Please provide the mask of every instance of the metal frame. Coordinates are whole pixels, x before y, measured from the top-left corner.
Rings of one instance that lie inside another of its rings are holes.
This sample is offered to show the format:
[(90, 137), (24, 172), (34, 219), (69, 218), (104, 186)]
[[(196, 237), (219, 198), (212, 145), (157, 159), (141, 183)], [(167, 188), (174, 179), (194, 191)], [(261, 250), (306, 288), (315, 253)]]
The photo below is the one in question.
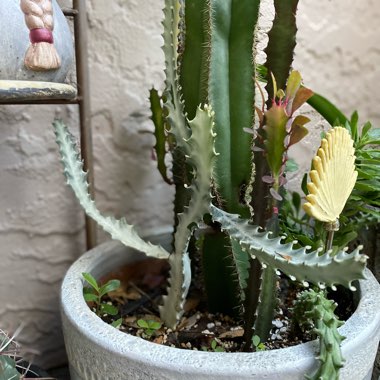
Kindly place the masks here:
[[(63, 8), (62, 10), (65, 16), (73, 18), (74, 26), (75, 53), (76, 61), (77, 93), (76, 99), (66, 100), (51, 100), (47, 99), (32, 101), (18, 101), (13, 99), (8, 101), (4, 100), (0, 101), (0, 105), (34, 104), (32, 105), (53, 104), (77, 104), (79, 108), (81, 151), (82, 158), (84, 162), (84, 170), (88, 172), (89, 191), (92, 198), (94, 199), (94, 183), (93, 160), (92, 146), (91, 123), (90, 98), (88, 66), (87, 41), (87, 23), (86, 6), (84, 0), (73, 0), (73, 4), (72, 8)], [(87, 216), (85, 216), (86, 226), (86, 244), (88, 250), (97, 245), (96, 223)]]

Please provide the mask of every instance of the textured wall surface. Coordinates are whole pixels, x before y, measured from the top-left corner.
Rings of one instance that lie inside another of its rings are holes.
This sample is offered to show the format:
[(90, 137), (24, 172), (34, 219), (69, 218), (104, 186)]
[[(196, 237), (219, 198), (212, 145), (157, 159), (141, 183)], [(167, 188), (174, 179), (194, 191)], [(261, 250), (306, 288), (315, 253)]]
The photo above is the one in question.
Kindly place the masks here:
[[(83, 217), (70, 191), (65, 186), (50, 124), (55, 115), (61, 116), (77, 131), (77, 112), (75, 106), (0, 106), (0, 328), (14, 329), (20, 324), (25, 325), (21, 338), (26, 347), (40, 351), (36, 361), (49, 367), (64, 361), (58, 307), (58, 298), (60, 282), (68, 266), (84, 250)], [(148, 88), (153, 85), (161, 87), (163, 58), (160, 48), (160, 10), (164, 1), (118, 0), (92, 0), (88, 3), (91, 94), (96, 186), (96, 195), (99, 207), (105, 213), (128, 215), (128, 219), (144, 229), (171, 223), (171, 189), (160, 180), (151, 157), (151, 148), (154, 140), (148, 132), (153, 129), (148, 117)], [(378, 44), (380, 9), (375, 0), (364, 0), (348, 6), (347, 0), (321, 1), (302, 0), (299, 11), (299, 43), (294, 67), (302, 71), (306, 85), (329, 97), (347, 113), (358, 108), (363, 121), (369, 118), (378, 126), (380, 119), (376, 90), (380, 77), (380, 51)], [(317, 147), (312, 137), (295, 152), (296, 157), (310, 157)], [(314, 124), (318, 127), (311, 137), (318, 136), (323, 124), (317, 119)]]

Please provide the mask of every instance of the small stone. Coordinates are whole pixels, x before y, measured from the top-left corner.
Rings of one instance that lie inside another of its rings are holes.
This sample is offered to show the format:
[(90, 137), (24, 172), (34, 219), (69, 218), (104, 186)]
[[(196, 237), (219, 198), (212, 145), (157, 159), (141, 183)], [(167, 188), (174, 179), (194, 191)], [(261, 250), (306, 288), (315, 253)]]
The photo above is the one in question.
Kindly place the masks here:
[(215, 323), (208, 323), (207, 325), (207, 329), (211, 329), (215, 327)]
[(283, 327), (283, 322), (279, 320), (276, 320), (272, 321), (272, 323), (275, 327), (279, 329)]
[(223, 339), (224, 338), (233, 338), (240, 337), (244, 335), (244, 329), (241, 328), (237, 330), (232, 330), (224, 332), (225, 333), (220, 334), (219, 338)]

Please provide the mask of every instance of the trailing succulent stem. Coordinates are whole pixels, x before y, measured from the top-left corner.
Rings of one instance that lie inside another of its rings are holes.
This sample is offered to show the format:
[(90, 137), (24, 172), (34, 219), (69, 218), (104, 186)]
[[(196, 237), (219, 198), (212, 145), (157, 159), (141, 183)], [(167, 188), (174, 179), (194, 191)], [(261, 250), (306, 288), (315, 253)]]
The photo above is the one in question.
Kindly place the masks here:
[(347, 253), (341, 249), (337, 254), (333, 256), (328, 253), (321, 254), (319, 250), (307, 253), (307, 248), (301, 248), (297, 249), (293, 248), (294, 243), (281, 244), (282, 237), (270, 238), (270, 232), (260, 231), (260, 227), (251, 225), (246, 221), (241, 219), (236, 215), (229, 214), (212, 205), (210, 206), (213, 219), (221, 224), (223, 229), (234, 239), (238, 241), (243, 248), (252, 256), (256, 258), (264, 265), (279, 270), (287, 275), (292, 279), (297, 280), (307, 285), (308, 281), (323, 287), (328, 286), (333, 287), (338, 284), (354, 289), (352, 282), (358, 279), (365, 279), (364, 273), (367, 257), (358, 253), (363, 247), (358, 247), (351, 253)]
[(133, 226), (128, 224), (124, 218), (118, 220), (112, 217), (106, 217), (102, 216), (88, 192), (88, 184), (86, 178), (86, 174), (83, 170), (83, 165), (76, 147), (73, 137), (66, 126), (62, 121), (56, 120), (53, 124), (56, 137), (56, 141), (59, 147), (61, 155), (61, 160), (64, 167), (64, 173), (68, 183), (72, 188), (76, 196), (87, 215), (93, 219), (107, 232), (111, 235), (113, 239), (118, 240), (127, 246), (131, 247), (144, 253), (149, 256), (157, 258), (169, 258), (169, 253), (160, 246), (154, 245), (143, 240), (138, 234)]
[(306, 375), (306, 379), (313, 380), (339, 380), (339, 370), (343, 367), (344, 361), (341, 350), (341, 343), (345, 338), (339, 333), (338, 328), (344, 324), (338, 319), (334, 312), (337, 305), (332, 301), (327, 299), (324, 291), (315, 291), (311, 289), (304, 291), (298, 295), (294, 310), (294, 317), (301, 327), (311, 327), (312, 331), (318, 336), (320, 345), (318, 359), (320, 364), (317, 370), (311, 375)]

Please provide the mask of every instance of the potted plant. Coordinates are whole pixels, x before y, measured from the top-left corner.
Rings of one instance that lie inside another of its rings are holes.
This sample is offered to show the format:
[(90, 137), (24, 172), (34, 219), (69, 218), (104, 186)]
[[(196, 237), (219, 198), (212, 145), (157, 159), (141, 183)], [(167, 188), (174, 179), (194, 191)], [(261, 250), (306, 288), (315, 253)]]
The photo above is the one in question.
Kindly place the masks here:
[(4, 331), (0, 330), (0, 380), (13, 380), (30, 379), (53, 380), (47, 373), (38, 367), (24, 360), (23, 361), (20, 345), (15, 340), (18, 334), (22, 330), (19, 328), (11, 337)]
[[(154, 89), (150, 95), (155, 132), (158, 167), (164, 179), (176, 187), (174, 235), (156, 233), (144, 241), (127, 221), (102, 216), (87, 192), (86, 177), (72, 137), (63, 123), (57, 120), (54, 125), (67, 180), (88, 215), (128, 249), (112, 242), (99, 246), (79, 259), (66, 274), (62, 289), (62, 310), (63, 326), (72, 379), (131, 379), (300, 379), (308, 373), (313, 379), (369, 379), (379, 338), (379, 285), (365, 268), (367, 256), (360, 254), (361, 246), (347, 252), (346, 247), (366, 223), (376, 223), (379, 219), (379, 184), (376, 179), (378, 151), (372, 146), (380, 142), (378, 134), (368, 122), (359, 133), (357, 114), (349, 120), (332, 104), (302, 85), (301, 75), (291, 69), (296, 30), (295, 17), (297, 1), (274, 0), (276, 14), (266, 50), (267, 61), (264, 66), (255, 65), (254, 56), (260, 1), (166, 0), (163, 25), (166, 88), (161, 98)], [(191, 257), (202, 257), (203, 282), (211, 312), (232, 313), (238, 309), (244, 324), (243, 352), (234, 353), (185, 350), (157, 344), (121, 332), (100, 320), (87, 306), (83, 297), (84, 271), (98, 279), (119, 266), (143, 259), (141, 252), (148, 256), (169, 261), (169, 285), (160, 307), (160, 319), (169, 328), (176, 329), (183, 316), (185, 302), (192, 282)], [(294, 308), (300, 326), (309, 326), (320, 339), (292, 347), (253, 353), (268, 338), (277, 304), (278, 280), (281, 273), (310, 290), (301, 290)], [(288, 159), (288, 148), (306, 136), (308, 119), (297, 110), (307, 101), (335, 127), (325, 135), (302, 187), (306, 195), (305, 216), (300, 212), (301, 194), (286, 192), (286, 175), (295, 164)], [(336, 304), (326, 297), (325, 287), (335, 289), (339, 284), (352, 291), (358, 287), (356, 310), (343, 326), (334, 313)], [(165, 155), (169, 146), (173, 160), (171, 179), (165, 164)], [(256, 99), (255, 80), (262, 96)], [(265, 101), (264, 86), (269, 97)]]

